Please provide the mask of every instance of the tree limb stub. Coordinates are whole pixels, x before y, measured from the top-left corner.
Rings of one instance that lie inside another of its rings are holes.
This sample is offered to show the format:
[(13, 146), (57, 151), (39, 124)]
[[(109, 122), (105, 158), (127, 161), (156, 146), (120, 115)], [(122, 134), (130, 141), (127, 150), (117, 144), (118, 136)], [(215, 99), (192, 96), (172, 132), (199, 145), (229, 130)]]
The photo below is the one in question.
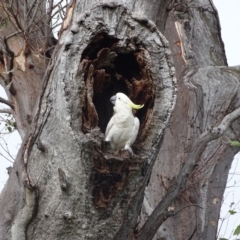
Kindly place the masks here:
[(165, 196), (159, 203), (147, 220), (143, 226), (136, 235), (138, 240), (151, 240), (154, 236), (156, 232), (161, 225), (166, 219), (168, 216), (168, 208), (181, 192), (184, 191), (187, 183), (187, 180), (190, 175), (195, 167), (197, 162), (203, 151), (209, 142), (222, 136), (233, 122), (240, 117), (240, 108), (238, 108), (232, 112), (224, 117), (224, 118), (218, 126), (208, 130), (201, 134), (193, 146), (188, 159), (183, 166), (176, 180), (173, 185), (169, 188), (168, 192)]

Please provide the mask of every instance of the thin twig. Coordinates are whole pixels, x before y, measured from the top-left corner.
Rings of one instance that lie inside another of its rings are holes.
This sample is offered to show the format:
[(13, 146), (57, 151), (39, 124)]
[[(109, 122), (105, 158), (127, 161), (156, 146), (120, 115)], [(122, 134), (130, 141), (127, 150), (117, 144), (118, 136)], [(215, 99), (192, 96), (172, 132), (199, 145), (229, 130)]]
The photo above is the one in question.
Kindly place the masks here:
[(36, 6), (32, 16), (30, 20), (27, 28), (26, 29), (26, 33), (31, 26), (33, 22), (36, 17), (37, 11), (38, 13), (38, 8), (40, 7), (41, 3), (41, 1), (37, 0), (37, 6)]
[[(52, 9), (55, 9), (57, 7), (59, 7), (57, 6), (63, 2), (63, 0), (59, 1), (56, 5), (54, 5)], [(67, 2), (67, 4), (68, 4), (68, 3)]]
[(16, 23), (18, 28), (22, 30), (23, 30), (21, 23), (19, 21), (18, 16), (17, 18), (18, 12), (18, 1), (16, 1), (17, 6), (16, 13), (15, 13), (12, 4), (11, 7), (7, 8), (8, 11), (5, 10), (5, 11), (8, 15), (9, 17), (8, 10), (12, 15), (12, 16)]
[(5, 145), (5, 146), (4, 148), (3, 144), (0, 143), (1, 148), (4, 150), (4, 151), (13, 161), (12, 161), (7, 157), (1, 153), (0, 154), (6, 159), (11, 162), (12, 162), (16, 159), (11, 155), (11, 154), (9, 150), (8, 146), (4, 138), (1, 138), (3, 141)]
[(6, 40), (8, 40), (8, 39), (17, 35), (23, 32), (22, 30), (18, 31), (17, 31), (5, 37)]
[(59, 13), (65, 9), (67, 9), (65, 8), (69, 5), (67, 4), (63, 6), (56, 11), (54, 13), (52, 16), (52, 18), (56, 16), (55, 15), (59, 14)]
[(194, 206), (195, 207), (197, 207), (202, 209), (204, 208), (196, 204), (190, 204), (192, 205), (188, 205), (181, 208), (181, 209), (176, 212), (170, 212), (168, 216), (169, 217), (176, 215), (180, 212), (186, 208)]
[(28, 19), (27, 12), (28, 1), (26, 0), (24, 0), (24, 10), (23, 14), (24, 22), (24, 26), (23, 26), (25, 30), (26, 28)]
[(4, 158), (6, 158), (4, 159), (8, 161), (12, 163), (15, 162), (11, 160), (1, 153), (0, 152), (0, 156), (2, 156)]
[(29, 17), (29, 16), (37, 1), (38, 0), (34, 0), (31, 5), (27, 14), (27, 17)]

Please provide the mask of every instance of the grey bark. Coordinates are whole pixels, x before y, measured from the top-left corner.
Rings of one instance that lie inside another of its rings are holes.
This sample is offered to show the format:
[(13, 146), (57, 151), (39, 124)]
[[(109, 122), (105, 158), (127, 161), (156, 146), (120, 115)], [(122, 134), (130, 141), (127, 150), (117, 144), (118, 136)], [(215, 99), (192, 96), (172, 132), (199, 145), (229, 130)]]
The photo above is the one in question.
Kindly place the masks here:
[[(170, 42), (178, 84), (178, 94), (176, 106), (173, 114), (171, 123), (164, 136), (164, 141), (159, 153), (146, 193), (148, 197), (148, 203), (153, 210), (164, 196), (179, 172), (183, 163), (187, 160), (192, 147), (202, 132), (216, 125), (223, 119), (224, 115), (239, 107), (239, 67), (227, 67), (223, 44), (220, 35), (220, 27), (216, 10), (211, 1), (195, 1), (189, 5), (177, 4), (172, 8), (168, 16), (164, 34)], [(201, 155), (196, 168), (190, 176), (188, 186), (171, 206), (175, 211), (189, 205), (196, 204), (204, 208), (187, 207), (177, 215), (167, 220), (159, 229), (156, 239), (162, 237), (168, 239), (189, 239), (216, 239), (218, 220), (224, 190), (229, 169), (234, 155), (238, 150), (229, 145), (229, 140), (238, 138), (237, 121), (225, 137), (209, 143)], [(143, 206), (143, 214), (145, 219), (147, 214)]]
[[(68, 13), (60, 32), (60, 39), (50, 62), (40, 75), (41, 83), (29, 82), (31, 71), (26, 71), (26, 80), (22, 80), (25, 88), (21, 88), (16, 81), (17, 76), (25, 76), (15, 72), (9, 80), (0, 76), (15, 111), (17, 123), (23, 138), (23, 144), (0, 198), (0, 239), (152, 239), (158, 229), (155, 239), (215, 239), (217, 223), (222, 196), (232, 158), (236, 150), (229, 146), (229, 138), (237, 139), (239, 126), (229, 114), (239, 106), (238, 88), (239, 69), (227, 67), (217, 13), (211, 1), (199, 1), (174, 3), (170, 1), (111, 1), (84, 0), (70, 2)], [(125, 92), (135, 102), (146, 106), (136, 114), (141, 120), (141, 130), (133, 149), (136, 154), (132, 157), (124, 151), (110, 152), (104, 148), (104, 132), (106, 125), (112, 114), (109, 98), (118, 91)], [(1, 62), (8, 63), (13, 58), (14, 46), (3, 40)], [(215, 127), (226, 120), (230, 130), (218, 131)], [(16, 94), (6, 88), (9, 81), (14, 83)], [(35, 67), (37, 61), (32, 54), (25, 54), (26, 59), (30, 56)], [(227, 135), (208, 143), (216, 137), (220, 136), (227, 131)], [(208, 139), (202, 142), (202, 136), (206, 133)]]

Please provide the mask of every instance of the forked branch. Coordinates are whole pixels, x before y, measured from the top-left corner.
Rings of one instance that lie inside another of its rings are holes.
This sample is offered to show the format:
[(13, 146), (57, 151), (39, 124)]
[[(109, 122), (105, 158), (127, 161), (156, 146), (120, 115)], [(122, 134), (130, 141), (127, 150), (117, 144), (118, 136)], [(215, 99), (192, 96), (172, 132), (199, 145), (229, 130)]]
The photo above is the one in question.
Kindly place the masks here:
[(13, 109), (14, 109), (14, 105), (13, 105), (11, 101), (10, 103), (10, 101), (5, 99), (1, 97), (0, 98), (0, 103), (6, 104), (7, 105)]
[(240, 117), (240, 108), (238, 108), (231, 113), (225, 116), (221, 122), (218, 126), (208, 130), (201, 134), (194, 144), (187, 160), (183, 166), (176, 180), (173, 184), (169, 189), (167, 193), (164, 197), (159, 203), (147, 220), (143, 226), (136, 235), (136, 239), (141, 240), (151, 240), (154, 236), (158, 229), (162, 224), (169, 216), (168, 208), (181, 192), (185, 189), (187, 182), (188, 178), (191, 174), (195, 167), (204, 149), (210, 141), (214, 140), (222, 136), (232, 123), (233, 122)]

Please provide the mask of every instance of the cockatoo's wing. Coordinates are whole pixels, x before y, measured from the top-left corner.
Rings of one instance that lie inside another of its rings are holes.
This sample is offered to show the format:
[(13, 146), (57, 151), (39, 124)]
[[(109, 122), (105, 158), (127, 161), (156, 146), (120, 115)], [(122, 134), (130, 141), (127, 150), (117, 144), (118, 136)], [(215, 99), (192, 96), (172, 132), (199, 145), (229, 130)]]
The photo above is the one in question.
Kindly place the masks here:
[(139, 119), (136, 117), (134, 119), (134, 129), (133, 134), (131, 140), (131, 145), (134, 143), (137, 137), (139, 131), (140, 123)]
[(109, 122), (106, 129), (105, 134), (105, 141), (110, 141), (109, 136), (108, 136), (110, 131), (114, 124), (114, 122), (113, 117), (112, 117)]
[(129, 139), (126, 143), (124, 149), (129, 151), (131, 154), (132, 156), (133, 154), (133, 152), (131, 147), (132, 145), (135, 141), (137, 137), (139, 129), (140, 123), (139, 119), (136, 116), (134, 119), (134, 123), (133, 130), (130, 136), (129, 135)]

